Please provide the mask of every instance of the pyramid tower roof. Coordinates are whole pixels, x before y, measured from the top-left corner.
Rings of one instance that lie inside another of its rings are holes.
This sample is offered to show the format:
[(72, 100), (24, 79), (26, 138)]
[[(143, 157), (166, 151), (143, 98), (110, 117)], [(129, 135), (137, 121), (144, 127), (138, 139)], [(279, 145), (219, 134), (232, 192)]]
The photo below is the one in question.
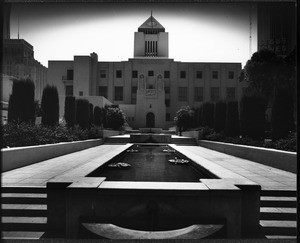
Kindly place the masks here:
[(139, 32), (144, 32), (148, 30), (155, 30), (159, 32), (165, 32), (165, 28), (152, 16), (152, 12), (151, 15), (138, 29)]

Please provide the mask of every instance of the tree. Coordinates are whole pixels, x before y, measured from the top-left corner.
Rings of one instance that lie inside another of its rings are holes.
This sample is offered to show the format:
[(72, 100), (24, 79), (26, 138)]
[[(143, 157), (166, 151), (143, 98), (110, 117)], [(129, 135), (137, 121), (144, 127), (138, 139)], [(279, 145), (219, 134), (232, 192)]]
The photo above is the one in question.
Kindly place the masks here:
[(223, 132), (225, 131), (226, 117), (226, 102), (224, 101), (219, 101), (215, 104), (214, 115), (214, 130), (217, 132)]
[(44, 89), (43, 91), (41, 104), (42, 114), (42, 123), (43, 125), (54, 126), (58, 124), (59, 120), (59, 101), (58, 92), (56, 86), (53, 86), (47, 85)]
[(117, 130), (119, 130), (124, 124), (126, 120), (125, 115), (120, 108), (116, 107), (115, 108), (111, 107), (110, 106), (107, 110), (106, 118), (107, 120), (107, 125), (111, 128)]
[(179, 129), (180, 136), (181, 136), (181, 132), (191, 127), (193, 120), (193, 112), (189, 106), (184, 106), (176, 112), (176, 117), (175, 115), (174, 121), (176, 125)]
[(283, 86), (288, 87), (293, 90), (295, 86), (295, 59), (293, 51), (285, 60), (281, 57), (276, 55), (272, 50), (263, 49), (254, 53), (250, 60), (248, 60), (244, 68), (241, 73), (240, 82), (244, 80), (248, 82), (250, 88), (259, 93), (265, 98), (266, 105), (272, 106), (274, 95), (277, 88)]
[(261, 139), (264, 137), (264, 133), (266, 125), (265, 118), (265, 101), (261, 94), (252, 90), (248, 90), (242, 97), (240, 103), (240, 123), (241, 133), (243, 136), (250, 137), (254, 139)]
[(65, 107), (64, 114), (65, 120), (67, 124), (68, 127), (74, 127), (76, 120), (76, 100), (74, 96), (66, 96), (65, 99)]
[(208, 102), (204, 102), (202, 108), (202, 125), (205, 126), (212, 128), (213, 128), (214, 124), (214, 103)]
[(227, 101), (226, 115), (225, 134), (228, 136), (234, 137), (239, 135), (239, 119), (238, 106), (238, 102), (236, 101), (229, 101), (228, 103)]
[(76, 124), (78, 124), (81, 128), (86, 129), (89, 127), (90, 116), (89, 107), (89, 101), (85, 99), (77, 99), (76, 102)]
[(35, 91), (34, 83), (29, 79), (23, 79), (19, 80), (15, 79), (13, 81), (12, 94), (10, 95), (8, 109), (8, 122), (16, 121), (21, 122), (30, 122), (34, 123), (35, 121), (35, 106), (36, 108), (34, 97), (34, 89)]
[(291, 92), (288, 88), (283, 88), (281, 89), (277, 89), (272, 110), (272, 116), (271, 120), (272, 130), (272, 140), (278, 140), (278, 139), (287, 137), (290, 131), (293, 131), (295, 127), (293, 113), (294, 108), (293, 107), (294, 101), (293, 103), (293, 98)]

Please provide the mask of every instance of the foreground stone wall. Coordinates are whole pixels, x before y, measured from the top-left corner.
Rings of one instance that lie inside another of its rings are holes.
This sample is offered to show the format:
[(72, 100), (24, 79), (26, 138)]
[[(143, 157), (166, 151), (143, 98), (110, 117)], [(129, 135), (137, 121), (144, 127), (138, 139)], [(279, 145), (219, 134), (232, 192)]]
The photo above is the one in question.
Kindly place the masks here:
[(44, 160), (49, 159), (70, 153), (71, 153), (85, 149), (103, 144), (103, 139), (93, 139), (91, 140), (69, 142), (54, 144), (42, 145), (21, 147), (11, 148), (6, 148), (1, 150), (2, 154), (2, 165), (1, 172), (3, 172), (18, 168), (39, 162)]
[(218, 142), (203, 140), (198, 140), (198, 144), (203, 147), (221, 152), (238, 157), (256, 162), (290, 172), (295, 173), (297, 172), (297, 153), (295, 152), (282, 151), (280, 150), (263, 148), (259, 147), (232, 144), (226, 143)]

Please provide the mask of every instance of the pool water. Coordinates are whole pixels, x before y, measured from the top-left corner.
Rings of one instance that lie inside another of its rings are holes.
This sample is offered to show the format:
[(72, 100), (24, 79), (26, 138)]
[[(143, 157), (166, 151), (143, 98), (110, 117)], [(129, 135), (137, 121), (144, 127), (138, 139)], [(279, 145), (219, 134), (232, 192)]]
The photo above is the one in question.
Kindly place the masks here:
[[(196, 167), (194, 163), (187, 158), (181, 155), (168, 146), (154, 145), (134, 145), (127, 150), (94, 171), (87, 176), (92, 177), (106, 177), (106, 181), (141, 181), (164, 182), (198, 182), (200, 178), (211, 178), (211, 176), (205, 174), (205, 172)], [(132, 166), (125, 168), (112, 168), (108, 166), (109, 164), (123, 162), (130, 164)], [(185, 164), (176, 164), (168, 162), (171, 159), (176, 159), (174, 158), (185, 159), (189, 160), (189, 163)], [(169, 150), (169, 152), (164, 152), (164, 150)]]

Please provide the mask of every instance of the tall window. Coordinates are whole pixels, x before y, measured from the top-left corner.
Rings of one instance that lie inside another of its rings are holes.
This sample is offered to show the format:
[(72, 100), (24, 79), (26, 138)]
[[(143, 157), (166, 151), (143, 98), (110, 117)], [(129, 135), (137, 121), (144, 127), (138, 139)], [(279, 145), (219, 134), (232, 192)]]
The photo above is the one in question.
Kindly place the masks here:
[(137, 94), (137, 86), (132, 86), (131, 89), (131, 104), (136, 104)]
[(75, 71), (70, 69), (68, 70), (67, 71), (67, 80), (73, 80), (74, 72)]
[(170, 117), (170, 113), (166, 113), (166, 121), (170, 121), (171, 120)]
[(233, 87), (227, 87), (226, 91), (227, 93), (227, 99), (230, 100), (235, 100), (235, 88)]
[(121, 70), (117, 70), (116, 73), (116, 78), (122, 78), (122, 71)]
[(196, 79), (202, 79), (202, 74), (203, 76), (202, 72), (203, 71), (196, 71)]
[(181, 79), (185, 79), (186, 77), (186, 71), (180, 71), (180, 77)]
[(103, 97), (107, 98), (107, 86), (99, 86), (98, 88), (99, 92), (99, 96), (103, 96)]
[(178, 87), (178, 101), (187, 101), (188, 94), (187, 89), (187, 87)]
[(170, 107), (170, 99), (165, 99), (165, 103), (166, 107)]
[(133, 72), (132, 70), (132, 78), (138, 78), (138, 71), (134, 70)]
[(106, 70), (100, 70), (100, 78), (106, 78)]
[(195, 87), (194, 90), (194, 101), (197, 102), (202, 102), (203, 100), (203, 87)]
[(211, 101), (214, 102), (218, 101), (220, 97), (219, 96), (219, 87), (211, 87)]
[(117, 101), (123, 101), (123, 87), (115, 87), (115, 95), (114, 100)]
[(68, 96), (73, 96), (73, 85), (66, 85), (65, 88), (65, 95)]
[(164, 78), (170, 78), (170, 71), (164, 71)]
[(228, 74), (228, 79), (234, 79), (234, 71), (229, 71)]
[(214, 79), (218, 79), (218, 71), (212, 71), (212, 78)]

